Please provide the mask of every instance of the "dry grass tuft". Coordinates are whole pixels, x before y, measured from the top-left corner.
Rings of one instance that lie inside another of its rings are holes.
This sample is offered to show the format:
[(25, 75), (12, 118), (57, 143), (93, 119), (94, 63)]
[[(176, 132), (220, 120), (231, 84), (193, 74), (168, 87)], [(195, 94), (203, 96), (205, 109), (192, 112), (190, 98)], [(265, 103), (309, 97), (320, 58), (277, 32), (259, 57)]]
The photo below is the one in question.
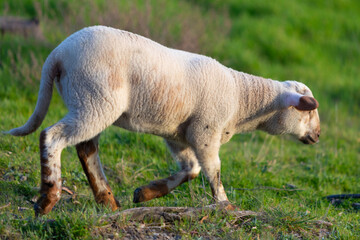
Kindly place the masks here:
[(41, 69), (42, 67), (38, 57), (36, 57), (34, 52), (30, 50), (29, 56), (30, 54), (30, 64), (28, 61), (24, 61), (23, 56), (24, 53), (20, 47), (18, 47), (16, 51), (17, 52), (15, 52), (8, 50), (7, 53), (10, 64), (11, 71), (14, 76), (14, 79), (20, 80), (21, 84), (25, 86), (27, 86), (38, 85), (41, 75)]
[[(49, 28), (48, 31), (55, 25), (61, 27), (63, 33), (67, 36), (76, 31), (84, 27), (94, 25), (104, 25), (133, 32), (152, 39), (160, 43), (170, 47), (198, 53), (204, 52), (210, 46), (215, 44), (229, 32), (231, 26), (229, 17), (225, 14), (223, 19), (215, 18), (215, 13), (209, 15), (213, 17), (206, 17), (201, 13), (201, 9), (195, 6), (190, 7), (186, 2), (180, 2), (174, 3), (174, 9), (163, 8), (162, 6), (166, 5), (165, 0), (152, 1), (148, 0), (142, 5), (132, 2), (121, 2), (114, 0), (110, 0), (100, 6), (95, 0), (78, 2), (85, 7), (80, 8), (71, 8), (67, 5), (59, 3), (59, 7), (64, 7), (60, 10), (63, 20), (61, 23), (50, 18), (51, 12), (46, 9), (46, 6), (41, 7), (38, 3), (34, 3), (40, 20), (45, 28)], [(182, 12), (177, 10), (182, 8)], [(188, 8), (188, 12), (183, 10)]]

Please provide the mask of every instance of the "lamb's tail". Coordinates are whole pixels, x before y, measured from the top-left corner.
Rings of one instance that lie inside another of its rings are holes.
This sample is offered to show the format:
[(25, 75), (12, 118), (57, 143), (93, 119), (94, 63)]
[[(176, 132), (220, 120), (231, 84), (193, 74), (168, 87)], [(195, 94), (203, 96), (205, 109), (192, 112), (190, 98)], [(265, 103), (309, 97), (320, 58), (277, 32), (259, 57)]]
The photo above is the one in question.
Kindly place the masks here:
[(33, 113), (26, 123), (22, 126), (11, 130), (6, 133), (16, 136), (24, 136), (29, 134), (37, 130), (43, 121), (45, 117), (49, 107), (52, 96), (53, 87), (54, 79), (56, 76), (60, 77), (61, 71), (59, 65), (55, 59), (55, 54), (53, 51), (46, 60), (43, 67), (42, 71), (40, 84), (40, 88), (36, 105), (35, 109)]

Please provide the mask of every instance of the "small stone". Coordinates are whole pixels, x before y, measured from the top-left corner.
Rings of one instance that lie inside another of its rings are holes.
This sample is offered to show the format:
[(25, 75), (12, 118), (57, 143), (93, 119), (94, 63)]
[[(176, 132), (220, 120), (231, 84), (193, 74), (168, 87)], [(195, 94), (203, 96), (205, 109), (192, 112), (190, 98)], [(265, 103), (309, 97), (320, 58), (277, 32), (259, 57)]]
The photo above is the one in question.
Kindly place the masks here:
[(37, 202), (39, 197), (38, 196), (34, 196), (31, 200), (32, 203), (36, 203)]
[(22, 182), (27, 180), (27, 177), (24, 175), (20, 177), (20, 181)]

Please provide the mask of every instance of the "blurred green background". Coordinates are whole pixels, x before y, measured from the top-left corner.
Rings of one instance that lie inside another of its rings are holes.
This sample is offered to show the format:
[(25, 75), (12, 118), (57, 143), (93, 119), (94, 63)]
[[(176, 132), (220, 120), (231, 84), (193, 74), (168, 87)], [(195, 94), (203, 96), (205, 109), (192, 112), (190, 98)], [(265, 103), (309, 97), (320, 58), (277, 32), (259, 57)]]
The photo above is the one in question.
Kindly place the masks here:
[[(269, 1), (251, 0), (199, 0), (177, 1), (155, 0), (115, 1), (86, 0), (72, 1), (0, 0), (0, 16), (18, 16), (39, 21), (39, 35), (25, 37), (20, 34), (2, 33), (0, 37), (0, 130), (4, 131), (24, 124), (33, 111), (36, 101), (42, 65), (48, 54), (63, 40), (72, 33), (87, 26), (100, 24), (131, 31), (152, 39), (167, 46), (207, 55), (234, 69), (256, 75), (279, 80), (297, 80), (309, 86), (320, 103), (319, 112), (322, 124), (322, 132), (320, 143), (314, 146), (304, 146), (285, 136), (277, 137), (259, 132), (235, 136), (230, 143), (223, 146), (221, 151), (222, 167), (222, 179), (230, 200), (242, 209), (272, 213), (275, 223), (269, 223), (265, 220), (253, 220), (237, 228), (233, 225), (229, 226), (217, 218), (202, 226), (179, 223), (172, 231), (190, 238), (216, 236), (220, 238), (257, 238), (310, 239), (321, 236), (311, 223), (312, 219), (324, 219), (334, 224), (324, 236), (328, 238), (360, 238), (360, 219), (358, 211), (352, 205), (357, 199), (333, 205), (323, 198), (329, 194), (350, 193), (360, 193), (360, 120), (360, 2), (353, 0), (304, 0), (300, 1), (284, 0)], [(44, 219), (54, 219), (55, 223), (38, 222), (33, 219), (31, 199), (35, 196), (40, 182), (40, 168), (38, 152), (38, 137), (40, 130), (58, 121), (67, 113), (59, 95), (55, 93), (47, 116), (40, 129), (34, 134), (22, 138), (0, 135), (0, 207), (11, 202), (9, 207), (0, 210), (0, 236), (11, 238), (25, 237), (34, 238), (64, 237), (69, 238), (91, 238), (105, 236), (94, 233), (93, 229), (99, 225), (96, 219), (96, 207), (74, 148), (67, 148), (62, 155), (63, 184), (78, 191), (80, 206), (64, 200)], [(139, 206), (132, 203), (132, 193), (135, 188), (152, 180), (165, 177), (179, 170), (159, 137), (132, 133), (112, 127), (103, 133), (100, 143), (102, 161), (111, 186), (124, 208)], [(210, 191), (202, 175), (193, 182), (184, 184), (166, 197), (145, 203), (140, 206), (202, 206), (211, 203)], [(255, 188), (270, 187), (283, 189), (290, 184), (303, 191), (296, 191), (240, 190), (235, 188)], [(194, 228), (198, 234), (189, 234)], [(219, 234), (214, 228), (222, 229)], [(29, 209), (19, 210), (21, 206)]]

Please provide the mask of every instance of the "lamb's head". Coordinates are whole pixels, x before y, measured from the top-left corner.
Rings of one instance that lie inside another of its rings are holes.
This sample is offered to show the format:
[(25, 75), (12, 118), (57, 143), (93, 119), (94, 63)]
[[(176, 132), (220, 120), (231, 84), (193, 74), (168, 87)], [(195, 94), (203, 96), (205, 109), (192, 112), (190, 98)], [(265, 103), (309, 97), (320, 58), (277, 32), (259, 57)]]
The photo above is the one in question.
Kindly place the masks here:
[(284, 97), (284, 103), (286, 107), (282, 112), (282, 121), (284, 125), (286, 132), (296, 137), (301, 141), (306, 144), (313, 144), (319, 142), (320, 130), (320, 122), (317, 108), (319, 103), (312, 96), (297, 94), (299, 93), (287, 93)]
[(289, 134), (295, 137), (305, 144), (314, 144), (319, 141), (320, 131), (320, 121), (317, 109), (319, 105), (317, 101), (313, 96), (311, 91), (308, 87), (301, 83), (293, 81), (288, 81), (283, 83), (286, 87), (286, 91), (278, 96), (278, 103), (279, 108), (273, 116), (266, 124), (264, 130), (272, 134)]

